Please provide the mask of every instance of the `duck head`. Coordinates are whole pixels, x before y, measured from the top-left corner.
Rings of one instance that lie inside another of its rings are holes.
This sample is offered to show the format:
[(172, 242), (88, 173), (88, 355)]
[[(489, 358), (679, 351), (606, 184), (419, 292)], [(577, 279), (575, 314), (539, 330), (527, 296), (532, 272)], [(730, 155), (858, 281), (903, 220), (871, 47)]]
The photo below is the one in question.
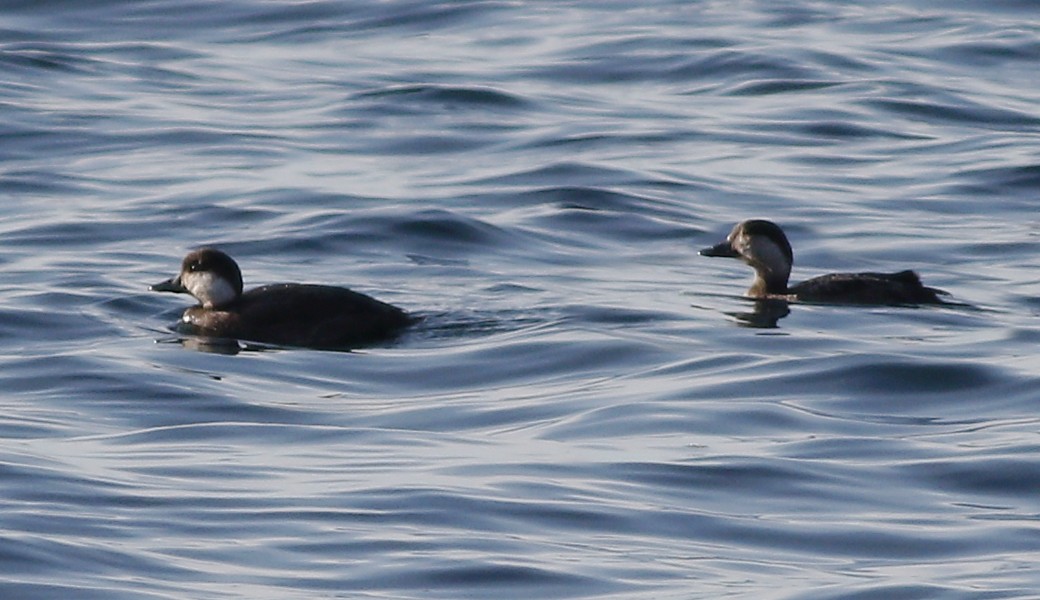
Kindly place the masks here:
[(724, 241), (714, 246), (700, 250), (699, 254), (705, 256), (738, 258), (753, 268), (756, 273), (755, 280), (748, 292), (749, 296), (759, 298), (786, 294), (793, 261), (793, 253), (790, 243), (781, 228), (771, 221), (756, 219), (741, 222), (736, 225)]
[(243, 283), (241, 272), (236, 262), (227, 254), (212, 248), (203, 248), (191, 252), (183, 259), (180, 273), (175, 277), (151, 286), (149, 290), (156, 291), (190, 294), (198, 300), (204, 309), (218, 309), (233, 303), (242, 295)]

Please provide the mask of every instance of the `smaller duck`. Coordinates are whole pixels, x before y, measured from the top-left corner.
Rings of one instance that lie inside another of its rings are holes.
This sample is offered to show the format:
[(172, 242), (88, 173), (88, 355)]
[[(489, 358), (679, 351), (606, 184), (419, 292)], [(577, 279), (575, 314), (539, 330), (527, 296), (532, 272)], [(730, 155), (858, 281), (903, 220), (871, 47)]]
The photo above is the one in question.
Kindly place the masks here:
[(945, 291), (924, 286), (914, 271), (906, 270), (895, 273), (844, 273), (819, 276), (789, 287), (788, 283), (793, 261), (793, 250), (783, 230), (773, 222), (758, 219), (740, 222), (732, 230), (725, 241), (699, 252), (702, 256), (739, 258), (756, 270), (756, 276), (746, 295), (759, 299), (775, 299), (817, 303), (892, 305), (923, 304), (944, 304), (938, 294), (948, 295)]
[(322, 285), (287, 283), (267, 285), (243, 292), (243, 280), (239, 266), (230, 256), (215, 248), (203, 248), (189, 253), (183, 260), (180, 272), (176, 277), (151, 286), (152, 291), (187, 293), (196, 298), (200, 304), (186, 309), (180, 323), (192, 333), (219, 338), (238, 339), (281, 345), (321, 348), (350, 348), (391, 338), (416, 320), (403, 310), (360, 293), (341, 287)]

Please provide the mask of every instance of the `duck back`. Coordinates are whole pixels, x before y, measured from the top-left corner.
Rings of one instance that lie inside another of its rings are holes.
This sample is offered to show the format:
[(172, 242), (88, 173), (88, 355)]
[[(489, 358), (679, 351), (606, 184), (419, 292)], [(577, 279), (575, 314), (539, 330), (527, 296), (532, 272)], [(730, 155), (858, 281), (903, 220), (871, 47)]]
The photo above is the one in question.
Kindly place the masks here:
[(236, 338), (280, 345), (322, 348), (346, 348), (389, 339), (415, 320), (402, 310), (361, 293), (340, 287), (305, 284), (274, 284), (256, 288), (246, 292), (234, 303), (221, 310), (203, 310), (199, 306), (188, 311), (195, 311), (191, 322), (200, 332), (221, 337)]
[(872, 272), (856, 273), (830, 274), (810, 279), (792, 287), (787, 290), (799, 300), (807, 302), (893, 305), (906, 304), (943, 304), (938, 294), (947, 294), (944, 291), (924, 286), (915, 272), (910, 269), (894, 273), (876, 273)]

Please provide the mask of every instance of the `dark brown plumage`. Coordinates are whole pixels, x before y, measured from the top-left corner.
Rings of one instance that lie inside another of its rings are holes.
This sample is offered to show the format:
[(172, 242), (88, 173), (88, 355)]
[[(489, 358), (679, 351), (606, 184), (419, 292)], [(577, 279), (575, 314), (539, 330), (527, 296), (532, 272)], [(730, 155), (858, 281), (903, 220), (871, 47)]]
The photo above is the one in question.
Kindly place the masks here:
[(241, 272), (233, 259), (219, 250), (204, 248), (191, 253), (184, 259), (180, 275), (152, 286), (152, 290), (191, 294), (200, 301), (200, 305), (185, 309), (181, 322), (190, 332), (211, 337), (242, 339), (279, 345), (321, 348), (350, 348), (391, 338), (415, 320), (403, 310), (355, 291), (336, 286), (287, 283), (262, 286), (243, 293)]
[(755, 298), (774, 298), (805, 302), (884, 305), (909, 304), (943, 304), (939, 297), (944, 291), (924, 286), (915, 272), (908, 270), (892, 273), (877, 273), (873, 272), (829, 274), (810, 279), (792, 286), (787, 283), (794, 258), (790, 243), (780, 227), (767, 220), (749, 220), (737, 224), (724, 242), (700, 251), (703, 256), (738, 258), (754, 268), (757, 275), (746, 295)]

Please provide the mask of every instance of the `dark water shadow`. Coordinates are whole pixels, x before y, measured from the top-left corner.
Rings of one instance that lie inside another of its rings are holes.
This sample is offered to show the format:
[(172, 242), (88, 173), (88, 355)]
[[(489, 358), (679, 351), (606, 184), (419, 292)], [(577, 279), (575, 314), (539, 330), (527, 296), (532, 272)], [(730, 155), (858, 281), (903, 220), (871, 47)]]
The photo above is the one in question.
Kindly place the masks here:
[(766, 329), (777, 329), (779, 320), (790, 314), (789, 301), (776, 299), (753, 300), (752, 311), (745, 311), (727, 312), (726, 314), (736, 319), (738, 324), (744, 327)]
[(713, 307), (692, 304), (692, 307), (720, 312), (734, 319), (739, 326), (760, 329), (780, 329), (780, 320), (791, 314), (792, 306), (828, 307), (861, 309), (880, 308), (927, 309), (943, 309), (969, 313), (996, 313), (1003, 312), (996, 309), (984, 307), (956, 300), (944, 300), (938, 304), (885, 304), (881, 305), (848, 303), (808, 302), (790, 301), (778, 298), (754, 299), (743, 296), (737, 296), (718, 294), (708, 295), (751, 303), (750, 310), (720, 311)]
[(154, 337), (159, 330), (150, 329), (157, 344), (178, 344), (187, 349), (205, 353), (229, 355), (297, 350), (312, 350), (347, 353), (368, 349), (422, 346), (433, 342), (470, 340), (505, 333), (529, 330), (555, 321), (547, 314), (533, 314), (529, 311), (500, 310), (496, 311), (450, 311), (414, 314), (415, 322), (393, 337), (368, 343), (339, 347), (313, 347), (271, 344), (257, 341), (207, 336), (199, 334), (180, 322), (172, 323), (166, 330), (170, 333), (164, 337)]

